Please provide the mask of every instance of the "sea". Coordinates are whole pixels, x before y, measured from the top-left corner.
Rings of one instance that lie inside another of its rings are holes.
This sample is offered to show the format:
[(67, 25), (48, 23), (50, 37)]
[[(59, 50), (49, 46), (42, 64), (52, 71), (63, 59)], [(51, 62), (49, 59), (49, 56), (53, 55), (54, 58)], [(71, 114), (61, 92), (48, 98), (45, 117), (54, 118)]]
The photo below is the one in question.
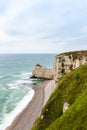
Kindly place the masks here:
[(37, 63), (38, 64), (39, 64), (46, 67), (53, 68), (53, 65), (55, 54), (0, 54), (0, 130), (6, 130), (7, 126), (11, 125), (12, 122), (19, 113), (26, 107), (29, 102), (33, 98), (34, 94), (34, 90), (31, 88), (34, 86), (38, 83), (42, 81), (41, 80), (33, 79), (29, 78), (32, 76), (32, 71)]

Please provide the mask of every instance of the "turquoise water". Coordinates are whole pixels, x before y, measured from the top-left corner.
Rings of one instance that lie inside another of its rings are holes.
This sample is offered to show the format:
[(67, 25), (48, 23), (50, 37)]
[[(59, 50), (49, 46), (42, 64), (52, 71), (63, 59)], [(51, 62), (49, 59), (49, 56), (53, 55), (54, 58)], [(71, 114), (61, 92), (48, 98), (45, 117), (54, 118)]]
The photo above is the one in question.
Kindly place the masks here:
[(0, 57), (0, 130), (5, 130), (6, 126), (9, 125), (14, 118), (26, 105), (33, 96), (34, 95), (34, 91), (32, 90), (32, 86), (37, 83), (37, 80), (34, 80), (30, 79), (32, 69), (33, 69), (36, 64), (39, 64), (48, 67), (52, 68), (53, 66), (54, 56), (56, 55), (52, 54), (1, 54)]

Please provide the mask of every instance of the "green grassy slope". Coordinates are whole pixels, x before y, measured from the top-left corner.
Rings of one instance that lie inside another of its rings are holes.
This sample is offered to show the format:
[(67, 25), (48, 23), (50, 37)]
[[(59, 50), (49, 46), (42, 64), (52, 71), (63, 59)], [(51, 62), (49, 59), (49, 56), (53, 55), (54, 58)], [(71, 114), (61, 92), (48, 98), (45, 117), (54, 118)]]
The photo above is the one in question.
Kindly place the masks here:
[[(32, 130), (71, 130), (86, 130), (87, 128), (87, 93), (87, 64), (76, 69), (62, 77), (62, 78), (57, 85), (56, 89), (55, 90), (48, 101), (46, 105), (43, 109), (41, 115), (42, 116), (43, 114), (43, 119), (39, 118), (38, 118), (33, 127)], [(63, 114), (63, 104), (66, 102), (68, 102), (70, 105), (68, 110)]]
[(49, 126), (46, 130), (87, 130), (87, 88), (82, 94), (69, 109), (59, 118)]

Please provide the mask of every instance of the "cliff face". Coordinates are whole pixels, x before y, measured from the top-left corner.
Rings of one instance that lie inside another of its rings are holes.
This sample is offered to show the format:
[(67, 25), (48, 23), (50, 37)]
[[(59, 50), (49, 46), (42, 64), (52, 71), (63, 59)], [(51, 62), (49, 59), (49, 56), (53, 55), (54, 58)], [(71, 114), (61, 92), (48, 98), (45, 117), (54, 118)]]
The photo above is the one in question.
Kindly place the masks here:
[(85, 64), (86, 62), (87, 64), (87, 51), (77, 51), (75, 52), (71, 52), (63, 53), (59, 55), (55, 56), (54, 67), (53, 65), (53, 70), (45, 67), (39, 66), (41, 65), (36, 65), (33, 71), (32, 72), (33, 77), (48, 79), (53, 79), (57, 82), (63, 75), (69, 72), (74, 69), (75, 69), (81, 65)]
[(70, 72), (71, 70), (76, 68), (79, 67), (79, 66), (84, 64), (87, 63), (87, 51), (80, 51), (82, 52), (79, 51), (77, 52), (71, 52), (65, 53), (58, 55), (55, 57), (54, 68), (54, 77), (55, 81), (57, 81), (61, 78), (63, 74)]
[(73, 130), (87, 130), (87, 64), (85, 64), (67, 74), (67, 75), (60, 79), (56, 86), (56, 88), (52, 94), (51, 95), (47, 103), (43, 109), (42, 110), (40, 117), (36, 120), (34, 125), (32, 129), (33, 130)]
[[(65, 53), (58, 55), (55, 57), (54, 70), (54, 78), (57, 82), (59, 79), (59, 83), (58, 81), (56, 88), (52, 94), (51, 95), (47, 103), (43, 109), (42, 110), (40, 117), (36, 120), (34, 125), (32, 129), (33, 130), (69, 130), (73, 128), (75, 130), (87, 130), (87, 64), (84, 63), (87, 63), (87, 51), (80, 51), (78, 52), (71, 52)], [(60, 77), (67, 72), (68, 74), (62, 78)], [(86, 65), (84, 65), (81, 64), (85, 64)], [(68, 73), (69, 71), (71, 73)], [(75, 69), (76, 68), (78, 69)], [(74, 71), (71, 71), (72, 70)]]
[(36, 65), (33, 71), (32, 72), (33, 77), (40, 78), (49, 79), (53, 79), (54, 75), (53, 70), (45, 67), (39, 66), (41, 65)]

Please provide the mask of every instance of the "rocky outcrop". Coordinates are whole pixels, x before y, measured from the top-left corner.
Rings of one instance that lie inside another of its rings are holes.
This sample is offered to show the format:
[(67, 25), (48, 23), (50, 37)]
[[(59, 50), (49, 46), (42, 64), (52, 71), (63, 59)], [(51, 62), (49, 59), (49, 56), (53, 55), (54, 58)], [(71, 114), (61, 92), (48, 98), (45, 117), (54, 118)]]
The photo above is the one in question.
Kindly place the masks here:
[(76, 68), (83, 64), (87, 63), (87, 51), (78, 51), (74, 52), (71, 52), (63, 53), (59, 55), (58, 54), (55, 58), (54, 69), (54, 77), (55, 81), (57, 81), (61, 78), (63, 74), (70, 72), (71, 70)]
[(38, 64), (37, 64), (32, 72), (32, 77), (38, 78), (49, 79), (53, 79), (57, 82), (63, 75), (80, 66), (81, 65), (85, 64), (86, 62), (87, 64), (87, 51), (77, 51), (75, 52), (69, 52), (60, 54), (56, 56), (55, 55), (54, 67), (53, 65), (53, 70), (45, 67), (43, 67)]
[(65, 102), (63, 106), (63, 113), (65, 113), (65, 111), (69, 108), (70, 104), (67, 102)]
[(35, 78), (49, 79), (53, 79), (54, 75), (54, 74), (53, 70), (45, 67), (39, 66), (41, 65), (36, 65), (32, 72), (32, 77)]

